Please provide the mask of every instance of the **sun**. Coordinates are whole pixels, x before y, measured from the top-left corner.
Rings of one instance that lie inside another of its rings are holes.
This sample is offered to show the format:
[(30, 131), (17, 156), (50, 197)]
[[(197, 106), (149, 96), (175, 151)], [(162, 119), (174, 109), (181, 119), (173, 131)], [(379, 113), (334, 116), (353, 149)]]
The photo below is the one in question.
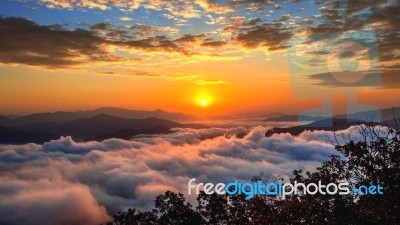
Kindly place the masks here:
[(207, 106), (208, 102), (208, 100), (204, 98), (202, 100), (201, 98), (200, 104), (203, 106)]
[(212, 96), (208, 93), (200, 93), (195, 97), (194, 102), (196, 105), (201, 107), (203, 108), (207, 108), (212, 105), (214, 104), (214, 100), (213, 96)]

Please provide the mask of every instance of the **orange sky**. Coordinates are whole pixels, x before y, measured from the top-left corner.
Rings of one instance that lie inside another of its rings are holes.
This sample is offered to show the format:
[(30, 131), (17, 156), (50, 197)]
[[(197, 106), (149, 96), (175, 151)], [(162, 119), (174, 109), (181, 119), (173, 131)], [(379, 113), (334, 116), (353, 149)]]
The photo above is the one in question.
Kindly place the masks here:
[[(2, 104), (0, 110), (8, 113), (29, 112), (51, 110), (64, 110), (87, 109), (105, 106), (110, 106), (149, 110), (160, 108), (171, 111), (178, 111), (195, 114), (199, 110), (212, 114), (221, 114), (251, 110), (268, 111), (272, 108), (279, 109), (292, 99), (291, 93), (290, 78), (287, 68), (284, 64), (286, 60), (284, 54), (276, 54), (276, 58), (268, 60), (262, 59), (250, 62), (243, 60), (212, 62), (208, 61), (181, 66), (173, 69), (183, 74), (198, 74), (200, 78), (195, 77), (191, 80), (178, 80), (147, 76), (96, 74), (80, 71), (50, 70), (25, 66), (5, 66), (1, 68), (3, 76), (0, 77), (0, 87), (1, 91), (0, 100)], [(219, 80), (222, 83), (195, 83), (208, 78)], [(209, 101), (207, 107), (200, 107), (199, 102), (203, 97)], [(283, 64), (275, 69), (271, 69), (274, 64)]]
[[(297, 112), (319, 105), (321, 96), (333, 98), (336, 112), (344, 112), (346, 93), (352, 91), (345, 87), (330, 97), (331, 89), (323, 85), (315, 89), (317, 80), (310, 80), (300, 95), (292, 90), (299, 88), (293, 82), (289, 68), (288, 41), (299, 36), (307, 37), (326, 29), (324, 24), (307, 25), (306, 20), (321, 15), (331, 16), (325, 9), (338, 7), (328, 1), (324, 7), (304, 2), (289, 4), (284, 7), (269, 5), (258, 6), (265, 11), (240, 12), (240, 7), (250, 10), (245, 4), (209, 5), (208, 1), (197, 1), (182, 8), (174, 2), (164, 2), (150, 1), (141, 7), (126, 11), (119, 5), (82, 5), (75, 1), (70, 4), (61, 4), (50, 0), (45, 3), (6, 3), (0, 13), (6, 16), (0, 19), (0, 29), (5, 29), (5, 33), (0, 37), (0, 114), (24, 114), (36, 112), (66, 110), (70, 111), (90, 109), (108, 106), (135, 109), (152, 110), (160, 108), (169, 111), (211, 116), (246, 113), (261, 114), (277, 111), (286, 112)], [(390, 19), (372, 15), (367, 24), (354, 28), (361, 30), (372, 24), (377, 30), (381, 69), (384, 89), (372, 91), (368, 88), (355, 89), (360, 101), (382, 107), (397, 106), (399, 93), (397, 78), (393, 81), (386, 78), (386, 74), (398, 73), (387, 68), (398, 68), (397, 55), (386, 45), (391, 44), (390, 31), (396, 30), (397, 22)], [(388, 10), (398, 5), (374, 6), (374, 13), (379, 14), (381, 10)], [(354, 13), (366, 6), (349, 4), (348, 11)], [(310, 65), (311, 73), (320, 74), (321, 67)], [(207, 106), (201, 106), (200, 99), (207, 99)], [(25, 4), (34, 9), (27, 14)], [(57, 18), (50, 16), (55, 12), (61, 15)]]
[[(0, 111), (8, 114), (40, 112), (45, 111), (94, 109), (98, 107), (109, 106), (137, 109), (153, 110), (159, 108), (170, 111), (194, 114), (219, 115), (248, 112), (266, 113), (276, 111), (288, 111), (295, 112), (320, 104), (318, 97), (311, 99), (296, 99), (292, 94), (292, 85), (286, 65), (280, 65), (273, 69), (271, 65), (286, 63), (285, 54), (277, 54), (269, 60), (260, 60), (258, 65), (253, 61), (251, 66), (245, 61), (204, 62), (182, 67), (182, 73), (192, 73), (197, 70), (206, 77), (216, 77), (224, 82), (220, 84), (197, 84), (189, 81), (161, 79), (157, 77), (118, 75), (107, 75), (89, 74), (84, 72), (49, 70), (24, 66), (3, 66), (0, 70), (5, 71), (0, 78)], [(386, 107), (394, 105), (400, 92), (395, 89), (364, 92), (360, 96), (360, 101)], [(342, 105), (345, 98), (344, 94), (335, 96), (336, 104)], [(200, 102), (204, 97), (208, 102), (207, 107), (201, 107)], [(336, 109), (339, 113), (343, 109)]]

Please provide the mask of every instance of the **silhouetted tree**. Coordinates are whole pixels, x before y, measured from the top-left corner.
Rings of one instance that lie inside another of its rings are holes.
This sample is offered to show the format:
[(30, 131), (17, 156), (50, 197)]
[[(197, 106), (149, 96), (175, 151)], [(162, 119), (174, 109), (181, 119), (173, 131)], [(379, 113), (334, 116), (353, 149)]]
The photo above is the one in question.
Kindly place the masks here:
[(154, 225), (158, 224), (158, 219), (156, 213), (153, 211), (149, 212), (151, 211), (144, 212), (134, 209), (129, 209), (125, 212), (120, 212), (117, 214), (113, 216), (113, 221), (107, 223), (106, 225)]
[(350, 180), (358, 186), (363, 185), (379, 184), (384, 187), (384, 195), (362, 195), (356, 204), (357, 216), (357, 221), (364, 224), (399, 224), (399, 213), (400, 195), (398, 192), (400, 188), (400, 130), (370, 124), (360, 126), (360, 133), (363, 139), (359, 141), (349, 141), (343, 145), (336, 145), (336, 149), (346, 156), (346, 170), (350, 177)]
[(199, 213), (193, 210), (190, 203), (185, 203), (185, 199), (182, 193), (177, 194), (169, 191), (167, 191), (164, 195), (160, 195), (156, 197), (155, 204), (156, 211), (160, 214), (159, 220), (159, 224), (164, 225), (174, 224), (177, 225), (184, 225), (191, 224), (195, 225), (197, 224), (201, 224), (201, 217)]
[(219, 195), (215, 193), (210, 195), (208, 195), (203, 192), (202, 192), (198, 195), (197, 199), (198, 203), (197, 210), (200, 214), (202, 217), (205, 224), (212, 225), (218, 225), (227, 224), (229, 219), (228, 204), (228, 199), (226, 195)]

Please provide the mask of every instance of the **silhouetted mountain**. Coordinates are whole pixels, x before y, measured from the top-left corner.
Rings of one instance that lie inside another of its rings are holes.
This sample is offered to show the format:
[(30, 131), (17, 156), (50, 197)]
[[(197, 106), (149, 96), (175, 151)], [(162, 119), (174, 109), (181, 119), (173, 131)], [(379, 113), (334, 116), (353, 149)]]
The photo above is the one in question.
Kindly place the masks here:
[(10, 119), (14, 119), (22, 117), (21, 115), (12, 114), (9, 114), (5, 115), (5, 116)]
[[(171, 128), (181, 127), (182, 128), (205, 128), (206, 126), (199, 124), (183, 124), (163, 119), (153, 117), (144, 119), (130, 119), (117, 117), (104, 114), (100, 114), (89, 118), (82, 118), (64, 123), (46, 122), (29, 124), (12, 127), (3, 127), (3, 133), (0, 134), (0, 143), (27, 143), (31, 140), (36, 143), (43, 141), (49, 141), (49, 138), (58, 138), (61, 136), (71, 136), (80, 140), (103, 140), (109, 138), (116, 138), (129, 139), (138, 134), (158, 134), (171, 132)], [(21, 132), (21, 139), (19, 139), (19, 135)], [(10, 135), (5, 131), (10, 131)], [(37, 138), (35, 138), (35, 134), (38, 134)], [(45, 134), (52, 134), (46, 136)]]
[[(395, 117), (393, 116), (400, 117), (400, 108), (398, 107), (393, 107), (395, 108), (390, 108), (377, 110), (369, 111), (359, 112), (352, 114), (350, 114), (350, 117), (355, 119), (360, 118), (368, 118), (365, 120), (379, 119), (378, 117), (380, 114), (380, 121), (386, 121), (391, 120)], [(349, 116), (347, 115), (338, 115), (334, 117), (341, 118), (346, 118)]]
[(59, 138), (59, 136), (45, 132), (38, 131), (38, 132), (27, 131), (15, 129), (13, 128), (0, 126), (0, 143), (3, 144), (16, 144), (35, 143), (40, 144), (46, 142)]
[[(348, 114), (344, 114), (336, 115), (333, 117), (336, 119), (346, 119), (350, 118), (354, 121), (359, 121), (361, 120), (370, 121), (374, 119), (379, 119), (379, 114), (380, 116), (380, 121), (385, 121), (393, 119), (394, 114), (395, 115), (400, 118), (400, 110), (399, 106), (394, 108), (381, 109), (378, 111), (379, 110), (373, 111), (367, 111), (359, 112), (347, 115)], [(280, 115), (282, 116), (273, 117), (269, 117), (262, 121), (271, 122), (285, 122), (308, 121), (317, 121), (326, 119), (329, 117), (323, 116), (316, 116), (300, 115), (302, 116), (296, 115)]]
[[(307, 130), (310, 131), (320, 130), (329, 131), (338, 131), (348, 129), (350, 126), (368, 123), (370, 122), (366, 121), (350, 122), (346, 119), (336, 118), (331, 119), (326, 119), (318, 121), (313, 122), (305, 125), (283, 128), (274, 128), (268, 131), (264, 134), (268, 137), (276, 133), (289, 133), (296, 136)], [(400, 125), (400, 123), (396, 124), (395, 118), (390, 120), (386, 120), (376, 124), (389, 127), (391, 128), (395, 128)]]
[(122, 130), (127, 129), (139, 130), (144, 129), (150, 128), (158, 126), (163, 126), (168, 128), (179, 127), (194, 127), (199, 125), (191, 124), (182, 124), (168, 120), (153, 117), (144, 119), (129, 119), (117, 117), (105, 114), (101, 114), (88, 118), (83, 118), (75, 120), (70, 122), (64, 123), (36, 123), (19, 126), (15, 127), (22, 130), (35, 131), (44, 131), (49, 132), (60, 135), (69, 135), (75, 137), (85, 138), (89, 138), (97, 136), (101, 134), (112, 133)]
[(177, 121), (183, 121), (192, 120), (196, 119), (196, 117), (192, 115), (181, 113), (173, 113), (164, 111), (160, 109), (159, 109), (152, 111), (147, 111), (133, 110), (118, 108), (108, 107), (104, 107), (102, 108), (96, 109), (92, 111), (89, 111), (90, 113), (95, 115), (103, 113), (103, 114), (107, 114), (112, 116), (133, 119), (143, 119), (151, 117), (154, 117), (162, 119)]
[[(270, 130), (267, 131), (265, 135), (270, 136), (275, 133), (289, 133), (293, 135), (298, 135), (304, 131), (309, 130), (309, 131), (320, 130), (326, 130), (330, 131), (337, 130), (343, 130), (348, 128), (352, 125), (358, 124), (356, 123), (350, 123), (346, 120), (348, 119), (343, 119), (333, 118), (332, 120), (330, 119), (326, 119), (319, 121), (313, 122), (309, 124), (301, 126), (297, 126), (285, 128), (274, 128)], [(327, 126), (328, 124), (332, 124), (334, 126)]]
[(0, 124), (7, 123), (10, 121), (10, 118), (6, 117), (7, 116), (0, 115)]
[(156, 117), (162, 119), (178, 121), (183, 121), (194, 120), (195, 117), (187, 114), (177, 113), (170, 113), (159, 109), (152, 111), (131, 110), (127, 109), (107, 107), (103, 107), (105, 108), (101, 108), (89, 111), (63, 112), (41, 113), (37, 113), (29, 115), (7, 120), (0, 120), (0, 125), (7, 126), (18, 126), (36, 123), (64, 123), (73, 121), (78, 119), (87, 118), (93, 117), (100, 114), (106, 114), (111, 116), (124, 118), (129, 119), (143, 119), (151, 117)]

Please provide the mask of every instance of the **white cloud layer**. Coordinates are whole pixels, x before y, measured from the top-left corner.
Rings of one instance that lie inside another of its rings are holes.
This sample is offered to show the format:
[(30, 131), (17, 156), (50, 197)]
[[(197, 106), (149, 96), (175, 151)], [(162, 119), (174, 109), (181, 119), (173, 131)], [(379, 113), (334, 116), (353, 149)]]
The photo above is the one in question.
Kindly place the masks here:
[[(152, 207), (154, 197), (167, 190), (186, 192), (188, 179), (194, 178), (202, 182), (228, 182), (236, 179), (248, 181), (254, 176), (262, 172), (267, 176), (289, 177), (294, 169), (312, 170), (330, 156), (337, 153), (325, 139), (332, 138), (332, 132), (325, 131), (305, 132), (297, 137), (286, 134), (276, 134), (270, 137), (265, 137), (266, 127), (255, 127), (251, 128), (237, 127), (238, 128), (186, 129), (178, 129), (176, 133), (156, 136), (144, 136), (131, 141), (112, 139), (99, 142), (76, 142), (69, 137), (65, 137), (40, 145), (33, 144), (0, 146), (0, 224), (98, 224), (107, 220), (114, 212), (131, 207), (146, 209)], [(358, 128), (352, 127), (345, 132), (355, 134)], [(235, 135), (247, 134), (240, 138)]]

